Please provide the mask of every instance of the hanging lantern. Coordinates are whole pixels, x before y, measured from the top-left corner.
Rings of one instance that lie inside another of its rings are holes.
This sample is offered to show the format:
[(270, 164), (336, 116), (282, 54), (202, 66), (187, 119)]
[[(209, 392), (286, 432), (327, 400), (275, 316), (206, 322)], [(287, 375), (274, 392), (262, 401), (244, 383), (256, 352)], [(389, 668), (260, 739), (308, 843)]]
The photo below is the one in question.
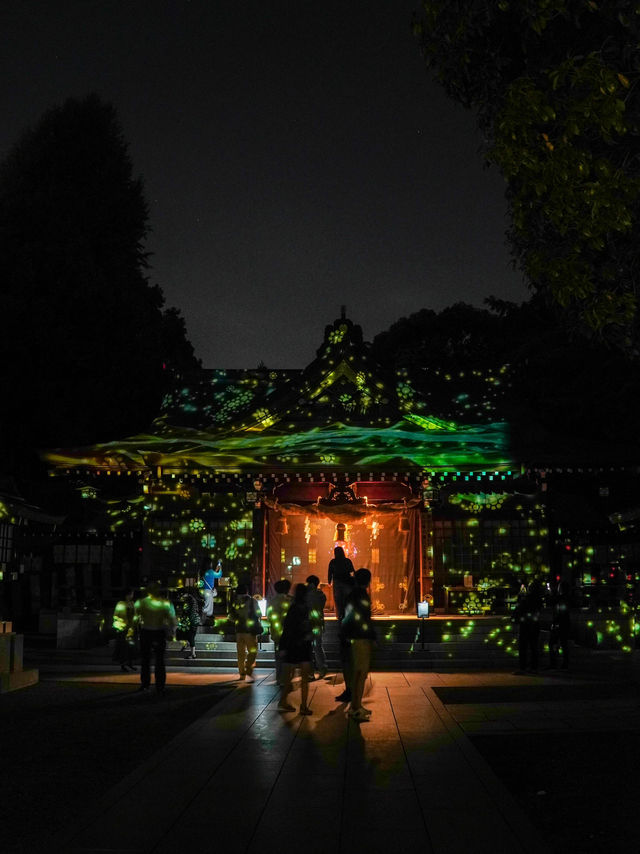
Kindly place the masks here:
[(279, 516), (276, 522), (276, 527), (275, 529), (277, 534), (285, 535), (288, 534), (288, 527), (286, 518), (282, 516)]
[(336, 523), (336, 531), (334, 539), (336, 541), (345, 541), (346, 537), (346, 527), (345, 523)]

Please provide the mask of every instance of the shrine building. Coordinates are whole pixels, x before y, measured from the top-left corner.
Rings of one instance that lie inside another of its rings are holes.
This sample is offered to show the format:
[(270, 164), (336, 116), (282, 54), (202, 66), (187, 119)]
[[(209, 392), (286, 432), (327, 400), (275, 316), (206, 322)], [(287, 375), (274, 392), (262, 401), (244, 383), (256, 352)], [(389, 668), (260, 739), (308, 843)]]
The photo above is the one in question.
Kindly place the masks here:
[[(248, 580), (253, 594), (270, 595), (274, 581), (287, 576), (294, 584), (315, 573), (324, 583), (334, 547), (340, 544), (356, 566), (371, 570), (375, 614), (415, 616), (417, 601), (429, 601), (434, 611), (476, 614), (501, 611), (517, 580), (549, 570), (548, 531), (539, 487), (523, 474), (523, 467), (510, 450), (508, 425), (501, 421), (470, 419), (468, 423), (440, 417), (404, 376), (376, 363), (359, 327), (343, 315), (327, 328), (315, 359), (302, 370), (201, 370), (195, 377), (183, 378), (163, 399), (161, 411), (148, 433), (81, 449), (50, 451), (46, 456), (52, 475), (72, 481), (101, 518), (95, 529), (106, 529), (114, 536), (140, 536), (139, 577), (121, 578), (122, 585), (154, 577), (173, 588), (192, 585), (220, 559), (228, 584)], [(64, 548), (59, 548), (61, 571), (66, 563)]]

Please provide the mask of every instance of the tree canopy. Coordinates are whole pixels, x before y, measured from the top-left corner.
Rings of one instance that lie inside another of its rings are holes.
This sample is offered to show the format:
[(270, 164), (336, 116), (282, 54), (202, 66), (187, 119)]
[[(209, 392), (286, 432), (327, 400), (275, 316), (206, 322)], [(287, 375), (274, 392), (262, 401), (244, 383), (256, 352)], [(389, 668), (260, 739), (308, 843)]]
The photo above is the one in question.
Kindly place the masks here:
[(533, 288), (564, 309), (577, 324), (629, 350), (638, 322), (638, 242), (640, 235), (640, 105), (638, 84), (640, 72), (640, 8), (634, 2), (572, 0), (423, 0), (422, 13), (414, 25), (427, 63), (452, 98), (476, 111), (484, 135), (487, 161), (498, 166), (506, 180), (511, 222), (509, 238), (513, 253)]
[(149, 283), (144, 242), (148, 232), (148, 212), (141, 179), (136, 178), (114, 107), (93, 94), (82, 100), (71, 99), (46, 113), (34, 127), (25, 133), (0, 166), (0, 290), (3, 308), (3, 331), (0, 340), (0, 443), (5, 471), (15, 469), (18, 457), (37, 447), (80, 444), (130, 433), (146, 427), (158, 409), (167, 368), (176, 365), (182, 369), (197, 365), (180, 313), (173, 309), (163, 311), (164, 298), (160, 287)]

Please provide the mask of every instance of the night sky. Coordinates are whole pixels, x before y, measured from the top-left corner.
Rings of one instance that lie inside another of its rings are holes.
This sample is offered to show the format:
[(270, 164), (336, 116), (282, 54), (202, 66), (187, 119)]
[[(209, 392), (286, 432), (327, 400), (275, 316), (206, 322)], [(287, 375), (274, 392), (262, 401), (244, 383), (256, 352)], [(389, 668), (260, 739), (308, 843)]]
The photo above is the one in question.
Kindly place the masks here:
[(115, 105), (150, 207), (151, 279), (163, 287), (168, 304), (181, 308), (193, 344), (205, 367), (254, 367), (262, 360), (270, 367), (303, 367), (313, 358), (325, 325), (338, 317), (342, 303), (369, 339), (394, 321), (423, 308), (440, 309), (461, 299), (479, 306), (488, 294), (519, 301), (528, 296), (520, 274), (512, 269), (504, 239), (506, 209), (503, 180), (495, 170), (484, 170), (473, 116), (448, 100), (426, 71), (409, 26), (416, 0), (262, 0), (3, 0), (0, 14), (3, 48), (0, 60), (1, 103), (0, 157), (44, 111), (70, 97), (95, 92)]

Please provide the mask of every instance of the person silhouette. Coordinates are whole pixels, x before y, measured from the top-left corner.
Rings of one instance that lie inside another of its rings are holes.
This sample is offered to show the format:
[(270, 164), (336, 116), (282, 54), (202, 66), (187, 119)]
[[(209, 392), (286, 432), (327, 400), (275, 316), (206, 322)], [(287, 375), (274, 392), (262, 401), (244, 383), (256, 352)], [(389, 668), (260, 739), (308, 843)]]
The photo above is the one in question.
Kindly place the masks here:
[(145, 597), (135, 603), (135, 614), (140, 626), (141, 684), (141, 690), (148, 690), (150, 686), (150, 665), (152, 652), (154, 656), (155, 688), (158, 693), (163, 693), (166, 684), (165, 653), (167, 638), (167, 634), (173, 635), (177, 624), (175, 610), (173, 604), (161, 595), (159, 583), (152, 582), (147, 585)]
[(285, 618), (282, 636), (280, 640), (280, 649), (283, 660), (283, 681), (281, 698), (278, 707), (279, 711), (294, 711), (295, 709), (288, 701), (288, 697), (292, 689), (292, 678), (294, 669), (299, 666), (301, 673), (301, 698), (300, 715), (309, 715), (313, 713), (308, 705), (308, 683), (310, 678), (312, 653), (311, 647), (312, 637), (312, 628), (307, 601), (307, 586), (303, 584), (297, 584), (295, 589), (293, 602)]
[(516, 616), (519, 626), (518, 647), (520, 671), (526, 671), (537, 672), (538, 668), (540, 621), (540, 613), (543, 605), (542, 586), (538, 578), (534, 578), (526, 587), (522, 584), (516, 607)]
[(343, 547), (337, 545), (334, 549), (334, 557), (330, 562), (328, 568), (328, 583), (333, 585), (333, 590), (336, 618), (341, 621), (344, 616), (346, 599), (353, 586), (354, 569), (353, 564), (350, 559), (346, 557)]
[(554, 670), (557, 666), (560, 649), (562, 649), (562, 669), (569, 669), (569, 637), (570, 631), (569, 586), (566, 581), (560, 581), (553, 595), (552, 602), (552, 620), (549, 643), (550, 667)]
[(253, 672), (257, 655), (258, 645), (257, 638), (262, 632), (261, 613), (256, 600), (249, 595), (246, 585), (240, 583), (235, 589), (234, 599), (230, 612), (235, 626), (238, 668), (240, 681), (254, 681)]
[(284, 620), (294, 598), (289, 593), (292, 583), (287, 579), (280, 579), (274, 583), (274, 595), (269, 598), (267, 608), (267, 617), (269, 621), (271, 638), (274, 644), (275, 669), (276, 683), (281, 686), (282, 678), (282, 659), (280, 655), (280, 640), (282, 635)]
[(359, 723), (368, 721), (371, 711), (362, 705), (363, 693), (370, 667), (372, 647), (376, 639), (376, 632), (372, 622), (371, 601), (368, 590), (371, 579), (371, 572), (365, 568), (360, 568), (355, 573), (355, 586), (347, 598), (345, 616), (341, 624), (341, 635), (349, 645), (349, 664), (348, 668), (349, 678), (348, 684), (351, 691), (351, 702), (349, 714), (352, 719)]
[(323, 679), (328, 670), (326, 656), (323, 644), (324, 618), (324, 608), (326, 604), (326, 596), (323, 591), (319, 589), (319, 577), (312, 574), (306, 578), (307, 588), (307, 602), (312, 628), (312, 654), (314, 669), (311, 679), (315, 679), (315, 670), (318, 670), (319, 678)]
[(133, 663), (133, 656), (135, 648), (135, 625), (136, 621), (135, 614), (134, 589), (128, 589), (125, 594), (125, 598), (117, 602), (114, 610), (113, 621), (113, 628), (116, 633), (115, 646), (113, 660), (120, 665), (121, 670), (125, 672), (126, 670), (135, 671)]

